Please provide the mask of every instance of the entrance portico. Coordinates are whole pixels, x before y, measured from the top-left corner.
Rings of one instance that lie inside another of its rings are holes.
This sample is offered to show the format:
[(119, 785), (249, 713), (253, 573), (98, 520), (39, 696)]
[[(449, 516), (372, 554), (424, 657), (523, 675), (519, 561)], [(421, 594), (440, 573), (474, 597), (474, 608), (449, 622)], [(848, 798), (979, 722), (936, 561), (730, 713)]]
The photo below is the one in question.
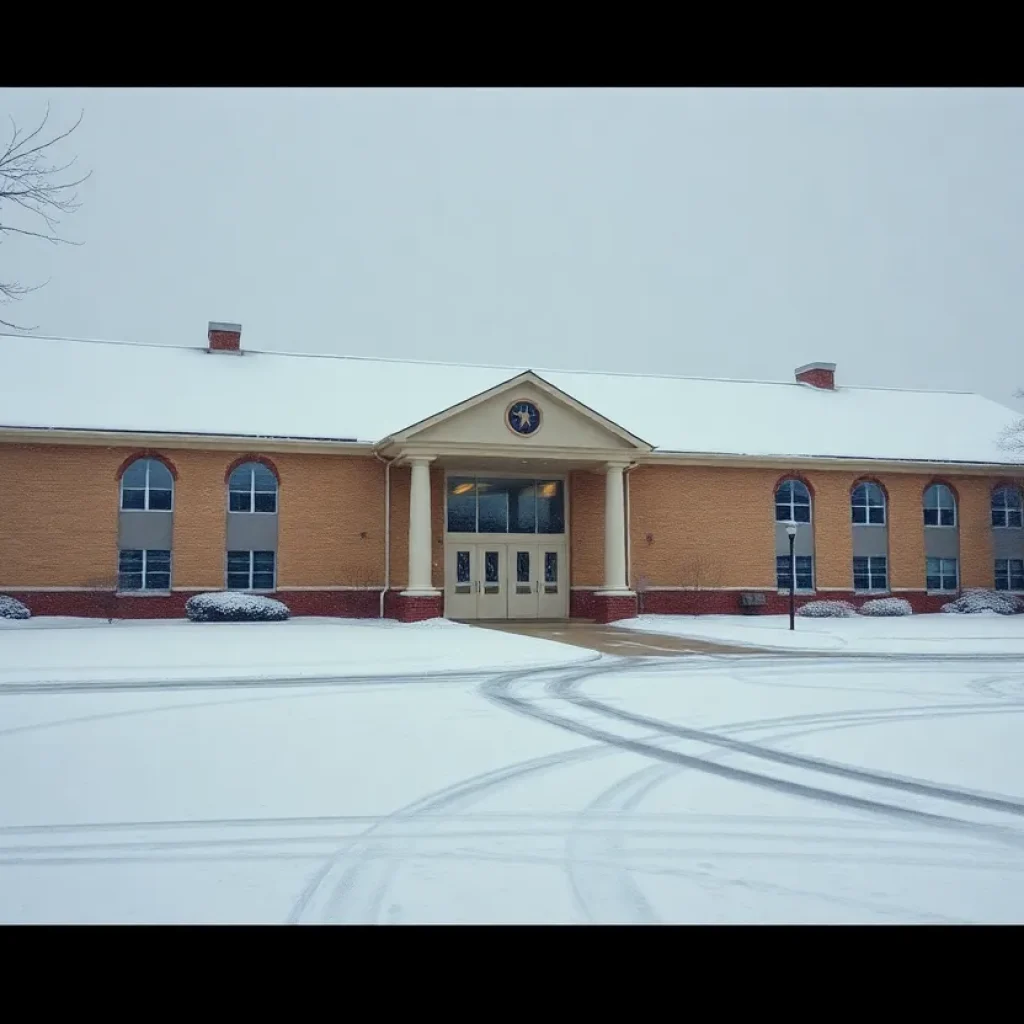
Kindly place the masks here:
[[(625, 477), (636, 453), (651, 447), (529, 372), (385, 440), (380, 453), (410, 471), (407, 584), (390, 604), (396, 617), (408, 621), (442, 615), (456, 619), (556, 619), (568, 617), (573, 577), (571, 530), (574, 517), (603, 520), (603, 575), (601, 588), (589, 594), (593, 617), (603, 622), (636, 614), (636, 596), (628, 581)], [(603, 507), (575, 507), (570, 479), (583, 472), (605, 475)], [(435, 537), (432, 524), (431, 468), (435, 484), (444, 481), (443, 538)], [(443, 586), (432, 573), (432, 554), (440, 547), (443, 552)], [(598, 552), (586, 550), (588, 563), (598, 562)]]

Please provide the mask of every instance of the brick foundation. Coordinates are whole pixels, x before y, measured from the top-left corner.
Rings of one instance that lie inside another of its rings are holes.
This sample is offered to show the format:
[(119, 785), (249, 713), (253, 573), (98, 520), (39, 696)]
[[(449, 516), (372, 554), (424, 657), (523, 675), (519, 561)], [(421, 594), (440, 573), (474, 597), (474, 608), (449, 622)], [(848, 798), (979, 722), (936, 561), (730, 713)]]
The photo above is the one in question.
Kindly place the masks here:
[[(131, 619), (155, 619), (184, 618), (185, 604), (192, 593), (179, 592), (158, 596), (116, 596), (108, 592), (89, 591), (23, 592), (11, 590), (4, 592), (26, 604), (33, 616), (62, 616)], [(270, 596), (285, 603), (294, 616), (324, 616), (348, 618), (376, 618), (379, 614), (379, 590), (358, 591), (346, 590), (316, 591), (298, 591), (280, 590)]]
[[(788, 614), (789, 597), (774, 590), (728, 591), (724, 590), (659, 590), (644, 592), (638, 595), (639, 614), (665, 614), (688, 615), (713, 614), (719, 615), (745, 614), (739, 603), (741, 593), (764, 593), (766, 603), (751, 614)], [(879, 597), (892, 596), (908, 600), (916, 614), (941, 612), (941, 606), (955, 598), (957, 594), (932, 595), (922, 591), (891, 594), (864, 595), (851, 592), (821, 592), (811, 595), (796, 595), (796, 608), (813, 600), (845, 600), (858, 607), (866, 601)], [(572, 604), (575, 609), (577, 593), (583, 598), (587, 592), (572, 592)], [(589, 603), (583, 599), (577, 605), (582, 608)]]
[(400, 592), (390, 591), (385, 596), (385, 616), (403, 622), (416, 622), (443, 616), (444, 596), (440, 593), (435, 596), (403, 596)]
[(637, 613), (637, 600), (636, 595), (608, 595), (592, 592), (591, 597), (592, 617), (597, 623), (606, 623), (635, 617)]

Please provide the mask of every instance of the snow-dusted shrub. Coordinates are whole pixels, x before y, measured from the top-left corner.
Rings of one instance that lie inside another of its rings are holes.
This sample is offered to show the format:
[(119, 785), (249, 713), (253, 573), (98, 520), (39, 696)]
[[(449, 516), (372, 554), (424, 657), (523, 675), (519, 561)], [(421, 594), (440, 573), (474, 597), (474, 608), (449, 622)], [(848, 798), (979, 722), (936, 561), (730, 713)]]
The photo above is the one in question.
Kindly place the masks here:
[(908, 616), (913, 614), (912, 606), (907, 600), (894, 597), (886, 597), (864, 601), (859, 610), (860, 615), (889, 617)]
[(808, 602), (797, 609), (796, 615), (811, 617), (827, 617), (840, 618), (851, 617), (856, 614), (856, 609), (851, 603), (840, 600), (815, 600)]
[(23, 603), (12, 597), (6, 595), (0, 594), (0, 618), (15, 620), (21, 620), (30, 618), (30, 611)]
[(237, 592), (219, 592), (195, 595), (186, 602), (186, 615), (189, 620), (196, 622), (227, 621), (277, 621), (289, 619), (290, 611), (284, 603), (267, 597)]
[(1024, 613), (1024, 600), (1011, 593), (978, 588), (965, 590), (959, 598), (943, 605), (941, 609), (945, 613), (974, 614), (990, 612), (1007, 615), (1011, 614)]

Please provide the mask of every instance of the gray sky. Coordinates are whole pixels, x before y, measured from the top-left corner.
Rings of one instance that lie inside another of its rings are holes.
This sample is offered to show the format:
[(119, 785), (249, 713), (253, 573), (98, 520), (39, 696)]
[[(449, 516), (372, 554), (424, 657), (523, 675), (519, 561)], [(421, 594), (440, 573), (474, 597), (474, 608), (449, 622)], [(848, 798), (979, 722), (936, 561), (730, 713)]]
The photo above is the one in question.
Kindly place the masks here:
[(209, 319), (241, 322), (244, 347), (525, 365), (787, 380), (803, 361), (835, 360), (839, 383), (974, 390), (1009, 404), (1024, 380), (1024, 230), (1024, 90), (0, 90), (0, 109), (27, 126), (52, 102), (54, 124), (64, 128), (84, 108), (85, 120), (63, 151), (94, 173), (82, 191), (83, 208), (63, 225), (80, 248), (14, 238), (0, 246), (0, 277), (51, 283), (3, 314), (44, 334), (202, 345)]

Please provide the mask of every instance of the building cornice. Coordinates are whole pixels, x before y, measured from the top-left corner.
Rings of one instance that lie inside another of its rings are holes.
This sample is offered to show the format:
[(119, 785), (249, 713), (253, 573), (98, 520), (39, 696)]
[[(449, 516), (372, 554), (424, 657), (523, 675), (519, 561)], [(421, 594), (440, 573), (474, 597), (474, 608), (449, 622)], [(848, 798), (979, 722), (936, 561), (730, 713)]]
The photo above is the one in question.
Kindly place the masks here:
[(167, 449), (180, 449), (314, 453), (333, 452), (360, 455), (490, 458), (592, 462), (597, 470), (609, 461), (620, 461), (625, 457), (638, 466), (712, 466), (787, 470), (798, 467), (807, 470), (959, 475), (1000, 474), (1013, 477), (1024, 475), (1024, 465), (1013, 463), (961, 462), (810, 456), (716, 454), (648, 451), (625, 452), (621, 449), (530, 445), (528, 451), (515, 442), (484, 445), (472, 442), (417, 443), (412, 439), (403, 443), (391, 436), (376, 443), (341, 439), (268, 437), (264, 436), (115, 431), (89, 429), (0, 427), (0, 443), (38, 444)]

